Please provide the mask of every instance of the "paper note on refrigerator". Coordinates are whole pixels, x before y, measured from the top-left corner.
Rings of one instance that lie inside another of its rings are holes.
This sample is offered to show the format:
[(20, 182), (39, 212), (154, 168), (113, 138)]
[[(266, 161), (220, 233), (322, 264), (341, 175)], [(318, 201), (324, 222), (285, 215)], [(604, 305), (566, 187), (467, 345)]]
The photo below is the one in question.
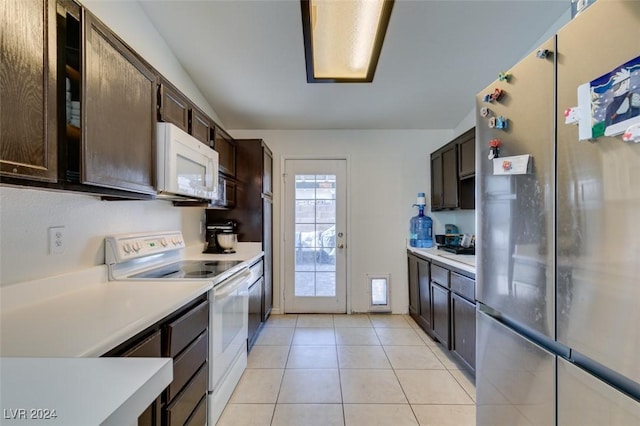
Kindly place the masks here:
[(516, 175), (527, 174), (529, 170), (529, 164), (530, 154), (524, 155), (494, 158), (493, 161), (493, 175)]

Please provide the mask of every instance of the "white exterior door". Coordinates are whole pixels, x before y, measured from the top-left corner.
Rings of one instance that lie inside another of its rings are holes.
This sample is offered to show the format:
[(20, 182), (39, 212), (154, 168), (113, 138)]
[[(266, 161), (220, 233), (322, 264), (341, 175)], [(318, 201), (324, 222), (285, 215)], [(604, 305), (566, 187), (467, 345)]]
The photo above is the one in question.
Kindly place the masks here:
[(284, 269), (284, 308), (286, 313), (346, 313), (346, 307), (346, 167), (346, 160), (299, 160), (285, 160), (285, 180)]

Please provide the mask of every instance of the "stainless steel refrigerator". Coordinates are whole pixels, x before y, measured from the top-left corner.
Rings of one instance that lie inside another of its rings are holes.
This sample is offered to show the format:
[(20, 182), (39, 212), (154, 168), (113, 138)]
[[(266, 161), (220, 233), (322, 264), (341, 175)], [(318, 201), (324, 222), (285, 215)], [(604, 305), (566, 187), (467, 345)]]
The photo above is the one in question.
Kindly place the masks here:
[[(476, 96), (477, 244), (477, 425), (640, 425), (640, 144), (624, 140), (616, 131), (640, 119), (633, 109), (640, 106), (640, 67), (634, 69), (633, 60), (640, 57), (640, 0), (599, 0), (578, 15), (555, 35)], [(626, 81), (626, 104), (616, 104), (614, 92)], [(609, 86), (597, 87), (598, 77), (609, 75)], [(621, 66), (630, 63), (626, 80)]]

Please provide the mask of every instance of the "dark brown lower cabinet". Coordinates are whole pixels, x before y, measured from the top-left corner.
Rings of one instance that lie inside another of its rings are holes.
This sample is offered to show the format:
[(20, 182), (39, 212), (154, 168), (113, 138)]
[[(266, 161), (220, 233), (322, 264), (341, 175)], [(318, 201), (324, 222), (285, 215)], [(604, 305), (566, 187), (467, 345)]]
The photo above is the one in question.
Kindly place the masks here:
[[(161, 357), (161, 331), (157, 330), (150, 336), (121, 355), (123, 357)], [(152, 426), (160, 424), (161, 408), (161, 398), (159, 397), (138, 417), (138, 426)]]
[(409, 253), (407, 258), (408, 260), (408, 274), (409, 306), (409, 313), (412, 318), (417, 322), (419, 321), (419, 315), (420, 311), (419, 300), (418, 273), (418, 267), (417, 265), (418, 261), (417, 257)]
[(450, 349), (450, 329), (449, 325), (450, 311), (450, 293), (448, 289), (442, 287), (434, 282), (431, 282), (431, 294), (433, 318), (432, 328), (434, 337), (444, 345), (448, 349)]
[(205, 426), (207, 423), (207, 410), (206, 395), (199, 401), (198, 405), (185, 425), (186, 426)]
[(205, 426), (207, 406), (206, 400), (208, 373), (208, 342), (209, 306), (207, 298), (203, 295), (186, 307), (182, 308), (125, 342), (103, 355), (107, 357), (173, 357), (173, 380), (162, 393), (138, 418), (138, 426), (174, 426), (178, 425)]
[(264, 279), (262, 278), (252, 284), (249, 288), (249, 309), (248, 326), (248, 348), (250, 349), (255, 341), (256, 340), (261, 323), (262, 301), (262, 296)]
[(408, 250), (409, 294), (409, 311), (411, 316), (426, 333), (449, 349), (462, 366), (475, 373), (475, 342), (476, 338), (475, 325), (475, 280), (472, 274), (444, 264), (429, 258), (419, 256)]
[(451, 293), (451, 349), (454, 355), (470, 369), (475, 372), (475, 347), (476, 339), (475, 316), (475, 305), (457, 294)]
[(409, 253), (408, 258), (409, 284), (409, 312), (412, 318), (425, 330), (431, 330), (431, 298), (429, 286), (430, 286), (430, 262)]
[(420, 307), (419, 319), (424, 328), (432, 329), (432, 303), (431, 292), (429, 291), (430, 281), (430, 262), (417, 258), (417, 272), (419, 296), (419, 309)]
[(206, 398), (208, 369), (205, 362), (201, 367), (185, 388), (174, 398), (164, 411), (165, 417), (164, 425), (171, 426), (183, 426), (196, 410), (202, 398)]

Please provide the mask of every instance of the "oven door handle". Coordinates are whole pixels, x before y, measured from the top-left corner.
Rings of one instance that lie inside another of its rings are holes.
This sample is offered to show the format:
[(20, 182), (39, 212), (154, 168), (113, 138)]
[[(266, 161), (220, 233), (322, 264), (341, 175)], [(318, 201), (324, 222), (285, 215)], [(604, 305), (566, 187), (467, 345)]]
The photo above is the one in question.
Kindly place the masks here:
[(240, 274), (237, 274), (221, 282), (218, 286), (214, 287), (214, 293), (215, 297), (224, 297), (230, 294), (237, 289), (237, 288), (242, 282), (247, 280), (251, 275), (248, 268), (243, 270)]

